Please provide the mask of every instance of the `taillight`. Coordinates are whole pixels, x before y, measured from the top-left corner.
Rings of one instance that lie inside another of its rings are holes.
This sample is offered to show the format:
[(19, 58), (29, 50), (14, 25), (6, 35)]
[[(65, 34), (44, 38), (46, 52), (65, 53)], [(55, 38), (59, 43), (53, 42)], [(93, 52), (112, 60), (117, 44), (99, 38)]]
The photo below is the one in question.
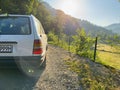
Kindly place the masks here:
[(43, 50), (42, 49), (42, 44), (40, 40), (34, 40), (34, 41), (33, 54), (42, 54)]

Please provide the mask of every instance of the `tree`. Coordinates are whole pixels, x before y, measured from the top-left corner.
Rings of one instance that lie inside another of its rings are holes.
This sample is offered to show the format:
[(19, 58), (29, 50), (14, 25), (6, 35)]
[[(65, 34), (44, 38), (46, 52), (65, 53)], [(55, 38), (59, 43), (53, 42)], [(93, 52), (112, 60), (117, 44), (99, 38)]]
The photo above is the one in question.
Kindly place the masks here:
[(58, 36), (56, 35), (55, 34), (53, 30), (49, 32), (48, 35), (48, 41), (53, 44), (56, 45), (58, 44)]
[(30, 14), (31, 13), (33, 8), (33, 3), (37, 0), (0, 0), (0, 5), (1, 13), (5, 13), (16, 14)]
[(0, 12), (1, 14), (5, 13), (12, 14), (26, 14), (24, 15), (28, 14), (32, 14), (34, 15), (41, 21), (44, 28), (47, 34), (49, 32), (52, 27), (51, 28), (51, 23), (52, 25), (54, 21), (52, 20), (54, 20), (51, 16), (50, 14), (45, 7), (41, 1), (42, 0), (0, 0)]
[(93, 57), (93, 50), (91, 49), (94, 43), (94, 40), (86, 35), (85, 31), (83, 30), (85, 29), (78, 29), (77, 32), (77, 34), (73, 36), (73, 40), (72, 44), (76, 51), (76, 54), (81, 55), (79, 56), (87, 57), (92, 59)]

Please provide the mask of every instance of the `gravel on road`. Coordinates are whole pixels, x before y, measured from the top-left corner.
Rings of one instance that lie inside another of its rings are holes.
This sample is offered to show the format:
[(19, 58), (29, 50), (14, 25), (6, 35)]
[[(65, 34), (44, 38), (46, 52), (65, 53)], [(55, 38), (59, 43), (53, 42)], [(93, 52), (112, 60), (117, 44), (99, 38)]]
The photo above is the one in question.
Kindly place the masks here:
[(79, 90), (78, 77), (76, 73), (69, 70), (68, 71), (68, 67), (65, 63), (65, 60), (64, 59), (68, 57), (69, 57), (69, 52), (62, 49), (61, 48), (50, 45), (49, 46), (47, 53), (47, 60), (46, 64), (47, 62), (46, 68), (40, 77), (40, 78), (37, 83), (35, 89), (36, 90)]

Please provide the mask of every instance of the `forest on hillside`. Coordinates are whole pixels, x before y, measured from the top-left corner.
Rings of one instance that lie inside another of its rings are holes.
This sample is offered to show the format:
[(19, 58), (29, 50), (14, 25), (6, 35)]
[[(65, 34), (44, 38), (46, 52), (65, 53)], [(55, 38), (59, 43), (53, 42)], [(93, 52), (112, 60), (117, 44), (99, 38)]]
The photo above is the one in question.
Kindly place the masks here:
[(48, 4), (42, 0), (16, 0), (18, 1), (14, 0), (4, 0), (6, 1), (0, 0), (0, 14), (8, 13), (9, 14), (32, 14), (36, 16), (42, 23), (46, 32), (47, 33), (52, 30), (56, 33), (54, 34), (59, 34), (59, 32), (62, 32), (68, 35), (69, 34), (76, 34), (76, 30), (79, 28), (84, 28), (87, 34), (88, 34), (92, 35), (90, 36), (103, 35), (102, 37), (108, 36), (109, 35), (113, 35), (113, 33), (112, 32), (107, 30), (104, 28), (94, 25), (88, 21), (84, 20), (81, 20), (73, 17), (64, 13), (63, 11), (54, 9)]
[(53, 17), (51, 17), (49, 13), (42, 3), (41, 4), (41, 0), (7, 0), (3, 1), (5, 0), (0, 0), (0, 14), (8, 13), (9, 14), (32, 14), (38, 18), (42, 23), (47, 34), (54, 23), (55, 22)]

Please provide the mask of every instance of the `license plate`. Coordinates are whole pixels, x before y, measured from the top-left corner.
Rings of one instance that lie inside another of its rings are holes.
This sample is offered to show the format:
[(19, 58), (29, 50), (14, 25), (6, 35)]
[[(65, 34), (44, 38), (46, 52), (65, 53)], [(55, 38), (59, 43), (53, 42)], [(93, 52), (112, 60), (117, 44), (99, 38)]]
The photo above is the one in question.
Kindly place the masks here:
[(13, 49), (13, 46), (11, 45), (0, 45), (0, 53), (12, 53)]

